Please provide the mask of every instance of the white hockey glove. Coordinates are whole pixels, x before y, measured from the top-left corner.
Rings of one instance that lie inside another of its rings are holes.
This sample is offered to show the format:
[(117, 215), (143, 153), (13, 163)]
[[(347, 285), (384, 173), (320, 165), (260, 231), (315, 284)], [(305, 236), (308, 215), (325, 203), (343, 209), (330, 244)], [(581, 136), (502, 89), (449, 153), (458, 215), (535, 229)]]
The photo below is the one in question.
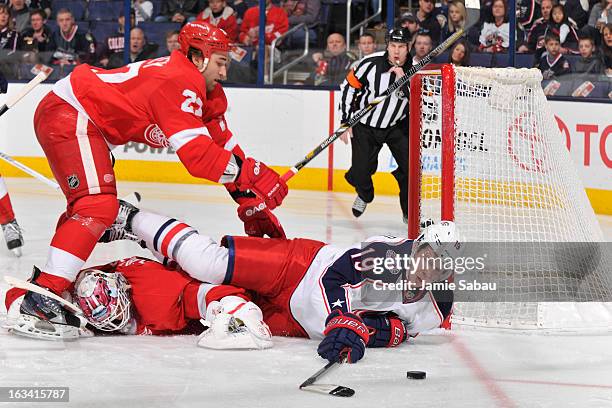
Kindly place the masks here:
[(257, 305), (238, 296), (227, 296), (218, 301), (213, 301), (207, 307), (206, 318), (202, 323), (209, 328), (199, 336), (197, 345), (204, 348), (219, 349), (265, 349), (273, 346), (270, 329), (264, 321), (262, 312)]

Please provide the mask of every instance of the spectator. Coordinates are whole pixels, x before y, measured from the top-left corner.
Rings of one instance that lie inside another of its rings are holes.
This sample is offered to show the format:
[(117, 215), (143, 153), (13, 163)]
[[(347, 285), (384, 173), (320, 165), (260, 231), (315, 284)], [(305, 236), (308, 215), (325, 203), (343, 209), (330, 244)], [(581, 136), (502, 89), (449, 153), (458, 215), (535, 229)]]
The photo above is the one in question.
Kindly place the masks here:
[(568, 19), (565, 13), (565, 9), (562, 5), (558, 4), (553, 7), (551, 13), (551, 20), (549, 25), (550, 31), (551, 31), (559, 36), (561, 45), (561, 53), (566, 54), (571, 53), (575, 54), (578, 53), (578, 36), (574, 26)]
[[(10, 11), (6, 4), (0, 4), (0, 49), (10, 51), (8, 52), (13, 52), (21, 48), (21, 38), (19, 33), (13, 29), (13, 22), (11, 18)], [(1, 53), (0, 55), (4, 56), (6, 53)]]
[(24, 0), (10, 0), (11, 5), (10, 7), (11, 13), (11, 17), (14, 22), (14, 29), (21, 33), (25, 28), (29, 27), (30, 19), (29, 9)]
[[(276, 38), (285, 33), (288, 29), (289, 24), (287, 15), (283, 9), (273, 5), (271, 0), (266, 0), (266, 15), (265, 38), (265, 43), (269, 45)], [(248, 9), (245, 14), (242, 24), (240, 28), (239, 41), (244, 44), (256, 46), (259, 38), (259, 7), (255, 6)]]
[(470, 56), (470, 49), (468, 44), (466, 40), (462, 39), (457, 41), (450, 50), (448, 62), (456, 66), (460, 66), (465, 67), (469, 66)]
[(602, 36), (602, 53), (604, 58), (604, 62), (607, 76), (612, 78), (612, 24), (606, 24), (603, 29)]
[(414, 41), (416, 34), (419, 30), (419, 24), (416, 17), (410, 12), (405, 12), (407, 13), (402, 14), (399, 21), (399, 27), (408, 29), (411, 35), (411, 39), (410, 48), (412, 48), (412, 44)]
[(358, 47), (360, 52), (360, 56), (363, 57), (367, 56), (377, 51), (377, 46), (376, 41), (374, 35), (368, 32), (364, 32), (359, 38), (358, 43)]
[(159, 57), (169, 56), (172, 52), (172, 51), (180, 49), (180, 45), (178, 41), (179, 31), (168, 31), (165, 36), (166, 48), (159, 51), (158, 56)]
[(479, 49), (484, 52), (495, 53), (505, 52), (509, 46), (509, 25), (507, 15), (507, 8), (505, 0), (494, 0), (491, 9), (491, 16), (486, 18), (482, 28), (479, 40), (480, 44)]
[(96, 42), (91, 33), (85, 33), (80, 31), (70, 10), (63, 8), (57, 12), (56, 20), (58, 27), (52, 35), (49, 45), (49, 50), (54, 51), (52, 63), (57, 64), (63, 64), (94, 63), (96, 54)]
[[(312, 45), (317, 43), (317, 33), (316, 29), (320, 12), (321, 4), (320, 0), (282, 0), (281, 5), (286, 12), (288, 17), (289, 25), (290, 29), (299, 24), (303, 23), (308, 27), (309, 33), (309, 43)], [(288, 46), (292, 48), (302, 47), (305, 39), (305, 31), (300, 29), (289, 36)]]
[(156, 22), (167, 22), (169, 21), (183, 24), (195, 20), (196, 16), (202, 8), (199, 0), (163, 0), (160, 14), (153, 20)]
[(538, 5), (535, 0), (516, 0), (517, 30), (517, 37), (518, 41), (522, 43), (525, 39), (527, 33), (531, 27), (535, 20), (536, 20), (540, 17), (539, 12)]
[(36, 9), (30, 11), (30, 28), (25, 29), (22, 33), (23, 50), (41, 52), (50, 51), (49, 46), (52, 34), (50, 28), (46, 25), (47, 19), (47, 14), (42, 10)]
[[(141, 61), (155, 57), (158, 48), (157, 44), (151, 44), (147, 43), (144, 32), (141, 28), (135, 27), (130, 32), (130, 52), (129, 63)], [(109, 58), (108, 67), (110, 69), (116, 68), (124, 66), (123, 53), (115, 53)]]
[(548, 33), (545, 38), (545, 47), (546, 51), (542, 56), (537, 66), (542, 72), (543, 78), (546, 80), (555, 78), (570, 73), (571, 69), (570, 65), (566, 58), (560, 53), (561, 47), (559, 36), (553, 33)]
[(467, 16), (466, 9), (463, 3), (458, 0), (449, 3), (448, 10), (448, 19), (441, 32), (441, 36), (440, 40), (443, 41), (460, 29), (464, 28), (465, 26)]
[[(102, 67), (107, 67), (110, 57), (115, 54), (123, 55), (125, 34), (125, 19), (123, 10), (122, 10), (117, 20), (118, 28), (116, 32), (108, 36), (104, 41), (98, 54), (98, 65)], [(136, 15), (135, 10), (132, 9), (130, 13), (131, 27), (135, 27)]]
[(588, 11), (589, 6), (589, 2), (584, 0), (566, 0), (564, 4), (565, 11), (569, 19), (574, 22), (579, 29), (586, 25), (588, 21), (589, 16)]
[(584, 37), (579, 40), (578, 46), (581, 58), (575, 62), (573, 69), (573, 73), (588, 74), (600, 74), (604, 73), (604, 67), (602, 59), (598, 55), (594, 55), (595, 47), (594, 40), (590, 37)]
[(340, 84), (344, 79), (350, 67), (356, 58), (353, 54), (347, 51), (346, 43), (344, 38), (341, 34), (333, 33), (327, 37), (327, 47), (323, 53), (317, 52), (312, 55), (312, 59), (314, 66), (314, 72), (311, 76), (309, 82), (317, 86), (321, 85), (332, 86)]
[(153, 11), (153, 3), (148, 0), (137, 0), (133, 2), (133, 7), (132, 9), (135, 13), (135, 18), (136, 24), (140, 24), (142, 22), (150, 21), (152, 17)]
[(248, 6), (245, 1), (241, 0), (229, 0), (231, 1), (227, 4), (235, 11), (238, 25), (239, 26), (241, 25), (245, 14), (248, 8)]
[[(438, 11), (434, 9), (434, 0), (419, 0), (419, 8), (416, 13), (417, 21), (421, 29), (424, 29), (429, 31), (432, 41), (437, 44), (440, 40), (441, 28), (442, 25), (436, 15)], [(444, 16), (440, 15), (442, 21)]]
[(51, 15), (51, 0), (31, 0), (28, 2), (27, 0), (26, 2), (29, 6), (30, 10), (40, 9), (44, 11), (46, 15), (45, 20), (47, 20)]
[(224, 30), (232, 42), (237, 42), (238, 38), (238, 25), (234, 10), (228, 6), (225, 0), (209, 0), (209, 6), (197, 16), (197, 20), (202, 20), (207, 22)]
[[(527, 43), (520, 46), (518, 51), (523, 53), (540, 51), (544, 49), (544, 38), (548, 29), (553, 4), (552, 0), (542, 0), (540, 8), (542, 17), (536, 20), (529, 31), (527, 38)], [(540, 59), (538, 55), (536, 59)]]
[(591, 11), (588, 23), (589, 26), (593, 27), (599, 31), (602, 32), (604, 25), (612, 23), (612, 0), (600, 0), (602, 1), (594, 5)]
[(412, 61), (412, 65), (416, 64), (420, 61), (427, 55), (430, 53), (433, 47), (433, 42), (431, 36), (428, 31), (424, 30), (419, 32), (418, 32), (415, 38), (413, 47), (414, 55)]

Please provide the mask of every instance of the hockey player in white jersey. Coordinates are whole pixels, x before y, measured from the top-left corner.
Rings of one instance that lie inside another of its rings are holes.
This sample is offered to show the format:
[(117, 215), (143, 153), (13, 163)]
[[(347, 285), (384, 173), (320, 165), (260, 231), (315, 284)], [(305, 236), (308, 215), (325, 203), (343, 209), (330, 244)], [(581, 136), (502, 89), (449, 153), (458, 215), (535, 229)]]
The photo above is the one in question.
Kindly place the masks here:
[[(273, 239), (225, 236), (219, 244), (209, 237), (199, 234), (191, 227), (174, 219), (122, 204), (122, 219), (114, 226), (143, 240), (147, 247), (166, 262), (177, 262), (182, 270), (198, 281), (233, 286), (247, 290), (253, 302), (261, 308), (263, 316), (273, 335), (304, 337), (322, 340), (318, 351), (321, 356), (331, 361), (338, 359), (341, 353), (349, 351), (349, 362), (358, 361), (364, 354), (366, 345), (370, 347), (394, 347), (420, 332), (440, 327), (447, 323), (452, 307), (452, 292), (418, 291), (408, 293), (409, 303), (403, 303), (401, 299), (389, 300), (389, 292), (380, 297), (364, 296), (363, 286), (373, 282), (363, 271), (364, 256), (361, 243), (348, 247), (339, 247), (308, 239)], [(444, 221), (427, 228), (415, 242), (405, 239), (382, 236), (372, 237), (367, 241), (385, 243), (385, 248), (415, 256), (456, 257), (461, 244), (457, 239), (454, 223)], [(418, 288), (422, 280), (433, 282), (447, 279), (450, 271), (420, 267), (409, 277)]]
[[(213, 328), (200, 335), (199, 346), (218, 348), (262, 348), (272, 346), (268, 335), (303, 337), (321, 340), (317, 353), (331, 361), (338, 360), (343, 353), (348, 354), (348, 362), (356, 362), (363, 357), (366, 347), (394, 347), (423, 331), (446, 325), (452, 308), (452, 294), (426, 290), (399, 293), (410, 302), (402, 303), (402, 296), (389, 299), (389, 293), (376, 294), (363, 290), (374, 281), (367, 276), (371, 259), (359, 243), (349, 247), (339, 247), (308, 239), (272, 239), (225, 236), (220, 244), (184, 223), (168, 217), (140, 210), (122, 201), (120, 216), (112, 234), (104, 234), (116, 238), (129, 236), (141, 239), (163, 264), (136, 258), (115, 263), (114, 272), (124, 273), (131, 286), (131, 298), (138, 317), (135, 334), (152, 334), (177, 333), (187, 327), (189, 321), (205, 318)], [(417, 241), (381, 236), (367, 240), (387, 252), (407, 253), (413, 256), (452, 257), (461, 243), (457, 242), (454, 223), (442, 222), (426, 228)], [(420, 267), (410, 278), (419, 288), (422, 280), (433, 282), (447, 279), (450, 271)], [(231, 326), (236, 324), (235, 313), (243, 314), (238, 320), (247, 336), (238, 336)], [(149, 294), (175, 291), (177, 295), (161, 299)], [(95, 317), (84, 308), (89, 322)], [(176, 269), (189, 275), (189, 280)], [(376, 250), (368, 247), (367, 252)]]

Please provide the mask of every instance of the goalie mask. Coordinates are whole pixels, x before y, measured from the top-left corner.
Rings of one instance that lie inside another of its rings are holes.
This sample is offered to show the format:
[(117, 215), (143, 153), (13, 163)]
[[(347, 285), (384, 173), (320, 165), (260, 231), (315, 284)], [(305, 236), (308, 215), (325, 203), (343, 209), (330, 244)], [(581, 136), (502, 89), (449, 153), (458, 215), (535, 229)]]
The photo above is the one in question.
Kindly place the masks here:
[(130, 319), (130, 297), (128, 291), (130, 287), (127, 281), (123, 275), (119, 273), (108, 273), (95, 269), (89, 269), (80, 273), (75, 285), (74, 294), (74, 299), (82, 310), (85, 317), (90, 324), (96, 328), (103, 331), (116, 331), (121, 329), (126, 326)]
[(462, 253), (462, 244), (458, 238), (454, 222), (448, 221), (442, 221), (424, 229), (422, 233), (417, 237), (413, 244), (411, 256), (415, 259), (415, 270), (410, 273), (408, 280), (414, 285), (414, 289), (404, 291), (404, 303), (409, 303), (417, 301), (422, 298), (427, 291), (420, 289), (423, 282), (432, 283), (445, 281), (452, 275), (454, 262)]

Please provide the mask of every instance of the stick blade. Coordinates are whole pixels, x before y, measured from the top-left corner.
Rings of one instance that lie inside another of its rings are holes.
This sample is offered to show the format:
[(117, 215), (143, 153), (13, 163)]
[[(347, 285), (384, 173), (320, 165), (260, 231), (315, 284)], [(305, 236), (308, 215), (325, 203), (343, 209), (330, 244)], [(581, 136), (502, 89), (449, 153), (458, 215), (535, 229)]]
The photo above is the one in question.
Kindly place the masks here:
[(348, 387), (331, 384), (310, 384), (312, 385), (300, 386), (301, 390), (323, 394), (341, 397), (350, 397), (354, 395), (355, 391)]

